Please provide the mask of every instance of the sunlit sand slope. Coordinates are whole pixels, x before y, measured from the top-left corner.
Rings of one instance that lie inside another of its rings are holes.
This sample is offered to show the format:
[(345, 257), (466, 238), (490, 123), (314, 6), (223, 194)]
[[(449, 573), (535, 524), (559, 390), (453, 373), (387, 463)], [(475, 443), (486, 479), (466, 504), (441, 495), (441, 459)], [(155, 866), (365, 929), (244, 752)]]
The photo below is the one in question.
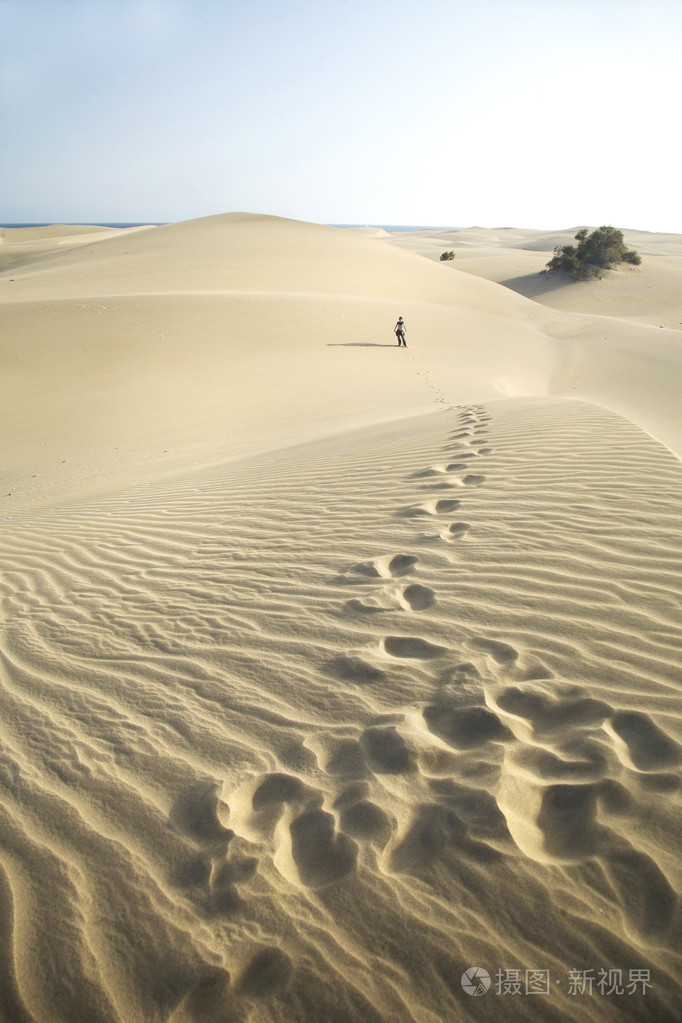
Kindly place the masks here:
[[(7, 242), (1, 251), (15, 263), (0, 275), (0, 306), (5, 374), (0, 382), (10, 510), (47, 504), (65, 493), (86, 493), (156, 474), (262, 451), (341, 430), (433, 409), (438, 401), (499, 394), (497, 378), (507, 387), (543, 391), (556, 359), (545, 325), (560, 317), (489, 282), (450, 272), (423, 259), (350, 232), (266, 216), (229, 214), (163, 227), (121, 232), (92, 241), (88, 235), (55, 236)], [(409, 352), (397, 352), (392, 328), (400, 314), (409, 322)]]
[[(629, 422), (586, 403), (536, 398), (492, 401), (442, 411), (21, 518), (2, 533), (4, 627), (0, 644), (0, 809), (1, 1018), (12, 1023), (279, 1021), (422, 1023), (439, 1020), (671, 1021), (680, 1017), (680, 753), (682, 749), (680, 596), (682, 471), (675, 457)], [(496, 971), (550, 970), (550, 994), (516, 997), (495, 993)], [(494, 985), (484, 998), (469, 997), (459, 983), (465, 968), (487, 969)], [(594, 995), (569, 995), (570, 973), (594, 970)], [(595, 979), (608, 970), (622, 970), (623, 993), (599, 994)], [(651, 987), (626, 988), (636, 971), (648, 971)]]
[[(3, 369), (0, 385), (4, 479), (1, 514), (14, 514), (202, 465), (206, 466), (349, 429), (416, 414), (447, 404), (509, 396), (554, 394), (590, 400), (627, 416), (678, 453), (682, 452), (679, 388), (682, 366), (679, 331), (622, 318), (623, 312), (594, 316), (576, 298), (570, 312), (552, 309), (495, 283), (401, 249), (389, 240), (267, 216), (228, 214), (162, 227), (112, 231), (59, 228), (6, 232), (0, 250), (0, 321)], [(409, 348), (398, 353), (392, 330), (399, 314), (407, 320)], [(529, 242), (529, 232), (513, 232), (518, 244)], [(472, 246), (485, 232), (472, 231)]]

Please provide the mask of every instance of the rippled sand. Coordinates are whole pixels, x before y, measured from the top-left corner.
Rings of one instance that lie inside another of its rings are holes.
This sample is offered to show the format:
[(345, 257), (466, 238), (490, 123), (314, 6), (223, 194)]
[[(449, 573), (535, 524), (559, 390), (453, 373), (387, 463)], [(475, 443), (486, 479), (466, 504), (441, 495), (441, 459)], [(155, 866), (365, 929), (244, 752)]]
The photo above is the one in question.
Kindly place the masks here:
[[(466, 368), (456, 339), (404, 352), (373, 352), (358, 370), (358, 351), (342, 347), (343, 323), (323, 357), (338, 361), (337, 377), (319, 384), (337, 403), (314, 437), (306, 346), (285, 365), (235, 368), (229, 395), (247, 379), (255, 419), (263, 403), (259, 451), (241, 452), (241, 404), (212, 415), (209, 437), (200, 392), (174, 413), (162, 398), (135, 405), (135, 366), (148, 372), (139, 350), (76, 409), (72, 436), (68, 423), (34, 442), (36, 476), (16, 467), (17, 501), (4, 500), (0, 706), (0, 1018), (9, 1021), (288, 1021), (631, 1020), (671, 1022), (680, 1017), (680, 844), (682, 472), (678, 456), (629, 418), (578, 395), (494, 393), (484, 307), (478, 352)], [(504, 341), (504, 309), (516, 310), (520, 365), (542, 349), (553, 366), (552, 340), (537, 340), (538, 322), (583, 331), (567, 313), (540, 310), (496, 285), (471, 279), (483, 296), (503, 293), (494, 312)], [(122, 385), (144, 450), (132, 464), (133, 443), (105, 407), (100, 422), (86, 409)], [(373, 423), (369, 388), (376, 356), (409, 359), (374, 383), (384, 397), (395, 390), (393, 421)], [(15, 321), (47, 323), (65, 311), (34, 282), (33, 311), (13, 297), (4, 310)], [(440, 286), (452, 273), (376, 238), (355, 238), (352, 244), (435, 272)], [(482, 998), (466, 993), (460, 979), (471, 966), (488, 970), (493, 985)], [(190, 424), (199, 439), (189, 451), (155, 452)], [(92, 296), (82, 302), (113, 337), (121, 307), (107, 318)], [(187, 371), (178, 351), (197, 339), (185, 325), (166, 373)], [(527, 971), (545, 971), (550, 993), (525, 994)], [(205, 383), (231, 362), (214, 341)], [(81, 432), (89, 413), (110, 431), (95, 443)], [(109, 477), (97, 453), (127, 446)], [(102, 351), (85, 357), (82, 374), (106, 373)], [(37, 451), (44, 441), (68, 457), (65, 469)], [(287, 386), (301, 396), (301, 422), (286, 408)], [(592, 994), (575, 991), (577, 971), (594, 974)], [(469, 400), (449, 400), (460, 386), (478, 393)], [(430, 306), (423, 317), (433, 325), (442, 313)], [(211, 299), (200, 323), (217, 313)], [(55, 415), (45, 390), (42, 412)]]

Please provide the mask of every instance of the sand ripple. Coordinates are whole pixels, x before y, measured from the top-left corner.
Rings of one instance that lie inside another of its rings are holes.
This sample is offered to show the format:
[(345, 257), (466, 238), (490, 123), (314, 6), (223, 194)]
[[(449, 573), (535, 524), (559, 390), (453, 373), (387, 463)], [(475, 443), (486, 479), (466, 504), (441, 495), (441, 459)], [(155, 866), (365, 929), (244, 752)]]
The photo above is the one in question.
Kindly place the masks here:
[[(585, 403), (531, 399), (470, 406), (330, 441), (14, 522), (2, 536), (4, 628), (0, 645), (0, 909), (2, 921), (0, 1017), (11, 1021), (292, 1020), (422, 1021), (479, 1018), (458, 982), (466, 967), (548, 969), (564, 981), (570, 969), (650, 968), (655, 982), (645, 1001), (626, 1003), (632, 1019), (673, 1020), (679, 1007), (680, 761), (682, 755), (680, 593), (682, 472), (676, 458), (625, 420)], [(596, 997), (579, 1005), (582, 1019), (622, 1019), (622, 1004)], [(557, 991), (544, 1004), (547, 1020), (576, 1020), (576, 1001)], [(529, 1019), (528, 999), (509, 999), (505, 1019)]]

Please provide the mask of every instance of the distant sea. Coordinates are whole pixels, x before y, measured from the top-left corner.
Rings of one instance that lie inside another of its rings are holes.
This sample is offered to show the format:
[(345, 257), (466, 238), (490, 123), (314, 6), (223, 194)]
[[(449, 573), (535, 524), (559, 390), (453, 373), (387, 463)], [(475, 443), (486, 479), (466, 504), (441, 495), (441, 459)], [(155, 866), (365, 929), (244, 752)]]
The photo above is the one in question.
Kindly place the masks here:
[[(349, 224), (332, 224), (326, 225), (341, 228), (349, 228), (364, 227), (382, 229), (390, 233), (397, 232), (407, 232), (425, 230), (456, 230), (454, 226), (420, 225)], [(107, 223), (81, 221), (64, 224), (64, 226), (95, 226), (121, 229), (142, 226), (163, 226), (166, 222), (154, 222), (150, 221), (140, 222), (127, 222)], [(0, 228), (26, 228), (51, 226), (60, 221), (55, 221), (51, 223), (1, 223)]]
[[(154, 222), (124, 223), (107, 223), (81, 221), (75, 222), (64, 223), (64, 226), (92, 226), (114, 228), (127, 228), (141, 226), (162, 226), (162, 224)], [(54, 221), (49, 223), (1, 223), (0, 227), (5, 228), (22, 228), (45, 227), (52, 226), (63, 222), (58, 221)]]

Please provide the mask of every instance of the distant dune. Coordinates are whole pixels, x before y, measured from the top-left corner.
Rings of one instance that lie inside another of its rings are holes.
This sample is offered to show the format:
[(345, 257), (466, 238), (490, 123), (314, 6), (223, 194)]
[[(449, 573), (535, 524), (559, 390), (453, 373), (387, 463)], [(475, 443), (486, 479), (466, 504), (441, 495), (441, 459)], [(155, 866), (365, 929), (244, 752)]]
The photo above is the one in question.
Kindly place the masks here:
[(455, 251), (456, 259), (447, 266), (499, 283), (546, 306), (568, 312), (589, 313), (678, 330), (682, 330), (682, 236), (625, 230), (624, 235), (628, 246), (635, 248), (644, 259), (640, 267), (626, 266), (605, 273), (601, 280), (575, 283), (559, 275), (540, 275), (556, 246), (574, 243), (576, 227), (565, 231), (548, 233), (513, 229), (489, 230), (480, 228), (440, 233), (424, 232), (392, 237), (392, 243), (437, 260), (444, 249)]
[[(162, 227), (3, 229), (0, 239), (3, 431), (0, 815), (0, 1020), (10, 1023), (224, 1023), (411, 1023), (510, 1020), (669, 1023), (682, 1017), (680, 863), (682, 485), (680, 237), (625, 232), (643, 264), (579, 285), (538, 276), (553, 248), (576, 233), (505, 229), (399, 233), (334, 228), (236, 212)], [(406, 320), (408, 349), (398, 350), (392, 328), (400, 314)]]

